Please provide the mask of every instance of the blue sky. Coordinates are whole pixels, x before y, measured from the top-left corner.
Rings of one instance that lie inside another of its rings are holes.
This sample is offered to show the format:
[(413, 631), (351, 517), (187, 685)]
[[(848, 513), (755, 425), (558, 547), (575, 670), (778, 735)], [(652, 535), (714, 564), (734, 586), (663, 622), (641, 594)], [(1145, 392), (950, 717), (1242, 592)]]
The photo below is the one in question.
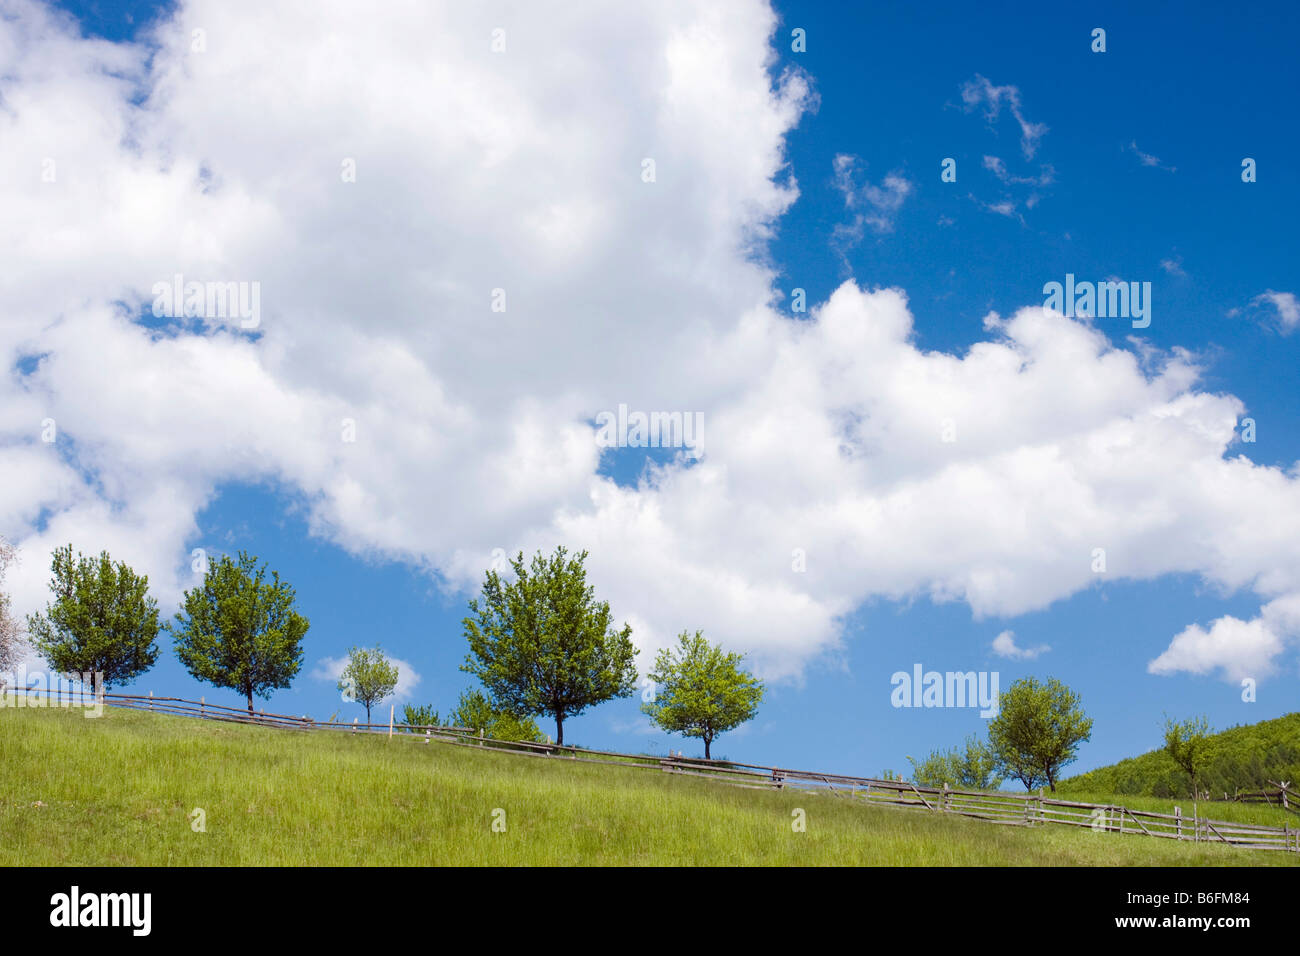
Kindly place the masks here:
[[(919, 352), (965, 356), (972, 346), (992, 339), (984, 317), (1044, 305), (1043, 285), (1072, 273), (1081, 280), (1151, 283), (1151, 325), (1138, 331), (1122, 318), (1096, 318), (1093, 326), (1120, 348), (1168, 355), (1188, 349), (1201, 371), (1192, 391), (1211, 396), (1235, 395), (1257, 423), (1257, 442), (1236, 442), (1223, 454), (1287, 473), (1300, 455), (1300, 398), (1294, 385), (1297, 318), (1285, 318), (1298, 287), (1294, 227), (1300, 204), (1294, 100), (1300, 70), (1293, 53), (1300, 12), (1288, 5), (1188, 12), (1186, 5), (1089, 4), (1000, 15), (957, 4), (857, 6), (777, 2), (769, 77), (802, 76), (812, 94), (779, 142), (784, 154), (772, 179), (797, 182), (798, 198), (770, 216), (771, 240), (751, 249), (750, 260), (770, 269), (773, 308), (788, 323), (816, 323), (815, 310), (849, 279), (865, 290), (891, 286), (905, 291), (913, 323), (910, 344)], [(1239, 647), (1236, 626), (1225, 626), (1218, 648), (1160, 675), (1147, 669), (1186, 628), (1224, 620), (1255, 621), (1266, 602), (1291, 593), (1289, 557), (1249, 559), (1260, 523), (1288, 527), (1300, 510), (1293, 478), (1279, 479), (1281, 510), (1248, 515), (1244, 526), (1217, 518), (1189, 537), (1217, 554), (1242, 555), (1242, 569), (1217, 572), (1228, 559), (1131, 567), (1132, 574), (1038, 590), (1031, 560), (1012, 596), (990, 598), (989, 607), (1018, 608), (1009, 612), (976, 610), (973, 597), (939, 600), (929, 583), (903, 588), (811, 584), (824, 611), (810, 632), (834, 620), (809, 653), (796, 650), (798, 626), (751, 646), (752, 620), (712, 617), (706, 632), (772, 663), (768, 696), (756, 721), (716, 743), (713, 754), (757, 763), (868, 774), (908, 770), (907, 759), (983, 731), (985, 722), (973, 708), (893, 708), (890, 675), (919, 663), (931, 671), (998, 671), (1002, 688), (1021, 676), (1059, 677), (1079, 693), (1096, 726), (1072, 770), (1085, 770), (1158, 746), (1163, 717), (1205, 713), (1216, 728), (1261, 720), (1296, 710), (1299, 671), (1291, 633), (1265, 622), (1286, 649), (1269, 657), (1272, 673), (1261, 673), (1256, 702), (1243, 702), (1237, 673), (1260, 659)], [(255, 553), (296, 587), (301, 610), (311, 619), (304, 670), (293, 686), (264, 701), (267, 710), (349, 719), (364, 713), (313, 672), (354, 644), (379, 645), (420, 674), (409, 700), (448, 710), (473, 680), (458, 670), (466, 649), (461, 625), (471, 577), (456, 554), (482, 554), (482, 547), (446, 545), (415, 554), (400, 528), (413, 518), (399, 508), (353, 524), (339, 501), (386, 501), (384, 448), (421, 441), (416, 428), (390, 419), (369, 454), (379, 463), (353, 486), (313, 485), (296, 459), (261, 470), (255, 463), (298, 441), (282, 432), (258, 438), (237, 429), (224, 439), (245, 469), (197, 465), (176, 457), (158, 494), (185, 500), (155, 545), (168, 556), (150, 577), (189, 586), (183, 574), (191, 548)], [(15, 529), (6, 533), (37, 550), (56, 535), (83, 528), (75, 543), (88, 552), (120, 532), (123, 551), (149, 553), (138, 527), (152, 520), (144, 504), (157, 464), (126, 467), (111, 442), (65, 411), (69, 441), (60, 454), (96, 491), (13, 508)], [(459, 512), (480, 513), (497, 540), (581, 544), (545, 529), (583, 527), (584, 493), (562, 491), (541, 506), (558, 516), (552, 525), (492, 506), (501, 489), (471, 482), (448, 489), (437, 486), (421, 504), (431, 525), (455, 524)], [(299, 206), (316, 209), (292, 184), (258, 190), (256, 177), (233, 156), (175, 122), (166, 149), (211, 165), (222, 190), (247, 189), (250, 209), (285, 205), (258, 227), (268, 233), (281, 228)], [(702, 752), (701, 745), (647, 730), (635, 698), (605, 704), (566, 724), (566, 741), (607, 749)], [(699, 367), (660, 352), (661, 376), (645, 372), (652, 356), (610, 346), (620, 365), (601, 374), (628, 375), (631, 402), (661, 400), (674, 409), (714, 400), (707, 391), (655, 387), (687, 366), (698, 384)], [(145, 38), (140, 25), (173, 16), (170, 4), (67, 2), (85, 34), (118, 42)], [(605, 451), (595, 472), (671, 514), (673, 499), (657, 499), (645, 489), (646, 461), (690, 472), (670, 451), (626, 448)], [(359, 286), (359, 301), (388, 302), (373, 285), (406, 261), (363, 243), (360, 247), (307, 250), (302, 268), (343, 272), (372, 265), (371, 287)], [(348, 208), (339, 220), (306, 218), (303, 236), (361, 222), (364, 236), (406, 226), (400, 183), (382, 198)], [(651, 620), (658, 635), (707, 626), (685, 612), (666, 614), (662, 592), (616, 586), (615, 615)], [(184, 673), (165, 638), (163, 659), (132, 689), (238, 704), (236, 695), (200, 685)], [(51, 355), (50, 374), (56, 373), (60, 346), (31, 334), (13, 344), (14, 379), (31, 395), (42, 373), (33, 355)], [(243, 263), (273, 254), (244, 236), (227, 235), (218, 210), (204, 208), (186, 221), (235, 247), (247, 241)], [(1196, 525), (1195, 498), (1169, 490), (1153, 475), (1145, 502), (1165, 500), (1179, 529)], [(697, 136), (686, 145), (661, 145), (664, 187), (674, 186), (672, 158), (698, 150), (702, 168), (726, 167)], [(138, 274), (121, 267), (117, 291), (172, 272), (165, 255), (150, 252)], [(712, 533), (720, 556), (729, 538), (722, 519), (689, 548), (691, 563), (705, 562)], [(1051, 647), (1031, 660), (996, 654), (993, 641), (1008, 630), (1020, 648)], [(361, 337), (399, 341), (397, 333), (370, 317), (351, 326)], [(556, 267), (556, 287), (579, 308), (587, 289), (563, 277), (569, 260)], [(761, 377), (765, 364), (716, 368), (719, 382)], [(413, 146), (408, 156), (384, 160), (386, 171), (437, 163)], [(110, 503), (107, 513), (58, 521), (61, 510), (77, 515), (87, 496)], [(694, 308), (683, 291), (665, 283), (663, 309)], [(654, 212), (630, 206), (626, 230), (650, 229)], [(1070, 524), (1077, 515), (1034, 511), (1044, 539), (1052, 539), (1053, 515)], [(1235, 486), (1225, 477), (1220, 496), (1234, 501), (1254, 494), (1249, 480)], [(724, 174), (694, 201), (696, 209), (727, 193)], [(853, 551), (810, 553), (809, 574)], [(567, 135), (577, 151), (591, 131), (571, 115)], [(811, 313), (791, 314), (788, 299), (795, 288), (805, 289)], [(278, 349), (274, 317), (251, 348)], [(478, 432), (481, 451), (505, 441), (499, 428)], [(860, 545), (886, 555), (906, 541), (882, 540)], [(279, 365), (280, 382), (305, 383), (310, 376)], [(978, 390), (962, 410), (963, 422), (981, 414)], [(1205, 463), (1191, 451), (1186, 465), (1170, 460), (1171, 470), (1186, 472)], [(1111, 502), (1107, 526), (1123, 526), (1124, 506)], [(1106, 51), (1091, 52), (1091, 30), (1106, 30)], [(956, 182), (941, 182), (941, 162), (956, 159)], [(1242, 159), (1257, 162), (1257, 182), (1242, 182)], [(635, 564), (631, 537), (612, 567)], [(303, 323), (287, 347), (310, 352)], [(791, 30), (806, 30), (806, 51), (791, 50)], [(738, 133), (719, 121), (720, 153)], [(325, 114), (302, 135), (334, 130)], [(654, 579), (665, 567), (648, 562), (636, 572)], [(574, 331), (575, 341), (604, 334), (595, 326)], [(707, 406), (706, 421), (727, 421), (725, 410)], [(244, 121), (236, 105), (214, 123)], [(900, 556), (899, 563), (924, 568), (926, 557)], [(864, 559), (862, 575), (868, 579), (881, 562)], [(596, 390), (610, 408), (622, 394)], [(59, 388), (51, 378), (40, 383), (58, 400)], [(333, 142), (319, 151), (338, 166)], [(889, 445), (874, 451), (890, 469)], [(544, 351), (533, 351), (538, 368), (551, 360)], [(488, 14), (513, 23), (505, 6)], [(417, 107), (410, 107), (409, 122), (425, 123)], [(745, 126), (747, 113), (738, 106), (734, 126)], [(749, 185), (759, 203), (777, 202)], [(616, 108), (621, 78), (610, 86)], [(529, 465), (545, 472), (545, 455)], [(1276, 570), (1277, 583), (1257, 584)], [(520, 28), (511, 43), (528, 43)], [(214, 52), (223, 32), (212, 29)], [(970, 509), (983, 507), (972, 491)]]

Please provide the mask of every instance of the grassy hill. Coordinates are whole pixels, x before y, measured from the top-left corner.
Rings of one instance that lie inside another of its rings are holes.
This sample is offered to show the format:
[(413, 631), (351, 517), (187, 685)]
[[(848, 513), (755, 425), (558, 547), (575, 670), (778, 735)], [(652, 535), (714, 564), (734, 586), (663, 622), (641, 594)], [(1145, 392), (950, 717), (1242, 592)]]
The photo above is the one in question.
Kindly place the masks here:
[[(520, 756), (405, 738), (280, 730), (193, 720), (108, 708), (100, 719), (86, 719), (80, 711), (3, 709), (0, 717), (0, 865), (127, 865), (564, 864), (987, 865), (1296, 865), (1297, 855), (1100, 833), (1067, 827), (1017, 828), (919, 810), (869, 806), (828, 795), (748, 790), (644, 770)], [(792, 832), (792, 810), (806, 810), (807, 832)], [(189, 815), (198, 807), (205, 811), (205, 832), (194, 832)], [(493, 832), (494, 811), (504, 811), (505, 832)]]
[[(1209, 790), (1213, 798), (1222, 798), (1224, 791), (1230, 795), (1237, 789), (1256, 790), (1266, 787), (1268, 781), (1290, 780), (1300, 790), (1300, 713), (1293, 713), (1282, 717), (1228, 729), (1213, 736), (1216, 754), (1204, 774), (1198, 776), (1201, 789)], [(1104, 792), (1123, 795), (1141, 795), (1157, 797), (1190, 797), (1190, 784), (1187, 776), (1163, 750), (1154, 751), (1063, 780), (1057, 786), (1061, 794)]]

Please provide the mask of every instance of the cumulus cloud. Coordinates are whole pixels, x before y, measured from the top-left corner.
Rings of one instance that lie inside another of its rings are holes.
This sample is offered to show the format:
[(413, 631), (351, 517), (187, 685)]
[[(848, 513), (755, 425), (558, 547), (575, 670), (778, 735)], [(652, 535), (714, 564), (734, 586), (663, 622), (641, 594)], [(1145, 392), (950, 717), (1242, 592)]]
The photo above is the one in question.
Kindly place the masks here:
[(1017, 660), (1034, 660), (1051, 649), (1049, 645), (1044, 644), (1026, 648), (1022, 648), (1016, 644), (1013, 631), (1005, 630), (996, 636), (991, 645), (994, 653), (1001, 657)]
[(965, 82), (960, 89), (964, 107), (968, 112), (982, 106), (986, 120), (992, 125), (998, 121), (1003, 105), (1007, 106), (1021, 131), (1021, 149), (1026, 159), (1032, 159), (1037, 151), (1040, 140), (1050, 130), (1045, 124), (1032, 122), (1027, 119), (1023, 110), (1021, 93), (1018, 87), (1011, 85), (996, 85), (980, 74)]
[[(0, 379), (0, 528), (25, 554), (10, 574), (16, 611), (43, 604), (49, 550), (61, 543), (110, 552), (147, 574), (165, 606), (187, 585), (197, 515), (228, 482), (274, 482), (293, 496), (316, 534), (354, 553), (404, 560), (460, 594), (476, 587), (493, 553), (587, 547), (592, 584), (650, 650), (695, 627), (750, 658), (763, 678), (791, 678), (840, 642), (843, 619), (870, 598), (964, 601), (976, 617), (1020, 615), (1097, 584), (1091, 552), (1104, 546), (1112, 579), (1191, 574), (1227, 591), (1251, 588), (1265, 602), (1300, 592), (1300, 499), (1294, 474), (1232, 454), (1240, 400), (1200, 388), (1197, 358), (1180, 350), (1139, 356), (1108, 341), (1104, 329), (1035, 307), (987, 319), (985, 337), (960, 354), (920, 349), (904, 291), (845, 283), (802, 322), (782, 318), (763, 246), (798, 193), (783, 151), (813, 93), (801, 73), (774, 74), (774, 13), (760, 0), (550, 8), (432, 3), (394, 7), (381, 19), (351, 3), (317, 3), (311, 18), (208, 0), (184, 2), (139, 46), (83, 39), (70, 21), (26, 0), (4, 0), (0, 175), (4, 379)], [(593, 419), (616, 406), (699, 411), (707, 422), (701, 457), (653, 466), (634, 487), (602, 477)], [(259, 282), (261, 325), (165, 320), (150, 315), (151, 288), (179, 273), (192, 280)], [(1022, 119), (1018, 90), (982, 82), (969, 102), (1013, 109), (1029, 154), (1046, 128)], [(853, 196), (863, 220), (896, 212), (908, 190), (886, 180)], [(494, 28), (505, 29), (505, 52), (491, 50)], [(195, 28), (206, 30), (206, 50), (191, 49)]]
[(1261, 679), (1276, 672), (1276, 661), (1287, 643), (1300, 634), (1300, 596), (1292, 594), (1265, 605), (1258, 617), (1248, 621), (1229, 615), (1216, 619), (1207, 629), (1195, 624), (1190, 625), (1175, 637), (1163, 653), (1149, 663), (1148, 670), (1152, 674), (1169, 675), (1180, 672), (1202, 675), (1215, 673), (1230, 682), (1238, 682), (1246, 678)]

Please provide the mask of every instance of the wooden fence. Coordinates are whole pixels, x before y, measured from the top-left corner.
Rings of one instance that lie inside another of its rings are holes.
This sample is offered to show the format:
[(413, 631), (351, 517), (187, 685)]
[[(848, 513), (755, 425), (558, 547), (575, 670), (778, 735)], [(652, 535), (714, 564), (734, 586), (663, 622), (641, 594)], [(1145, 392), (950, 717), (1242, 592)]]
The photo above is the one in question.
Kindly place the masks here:
[[(754, 789), (811, 791), (878, 805), (922, 809), (980, 819), (1003, 825), (1024, 826), (1065, 825), (1124, 835), (1140, 835), (1184, 841), (1222, 843), (1248, 849), (1279, 850), (1300, 853), (1300, 827), (1277, 827), (1184, 817), (1177, 806), (1174, 814), (1134, 810), (1121, 806), (1076, 802), (1047, 796), (1045, 792), (1023, 794), (928, 787), (905, 781), (860, 777), (699, 758), (635, 755), (553, 744), (491, 739), (471, 728), (404, 724), (392, 721), (376, 724), (321, 722), (308, 717), (258, 712), (178, 698), (104, 693), (103, 703), (116, 707), (206, 719), (290, 729), (397, 735), (460, 746), (496, 749), (509, 754), (579, 761), (707, 778), (715, 782)], [(0, 706), (14, 706), (4, 696), (21, 693), (41, 699), (39, 706), (88, 706), (93, 700), (88, 692), (64, 689), (48, 690), (21, 687), (0, 691)], [(1279, 786), (1281, 792), (1263, 791), (1274, 799), (1241, 792), (1237, 799), (1295, 806), (1295, 793)]]
[(1300, 815), (1300, 796), (1290, 787), (1290, 781), (1273, 782), (1269, 781), (1271, 788), (1257, 791), (1238, 791), (1230, 798), (1225, 793), (1225, 799), (1230, 799), (1239, 802), (1256, 803), (1262, 803), (1281, 808), (1295, 814)]

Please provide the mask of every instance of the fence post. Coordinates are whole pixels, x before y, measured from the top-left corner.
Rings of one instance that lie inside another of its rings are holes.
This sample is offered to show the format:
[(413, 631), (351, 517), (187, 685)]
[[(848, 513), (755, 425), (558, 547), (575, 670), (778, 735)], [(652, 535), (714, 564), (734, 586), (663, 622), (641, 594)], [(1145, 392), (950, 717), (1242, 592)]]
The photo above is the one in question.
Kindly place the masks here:
[(202, 720), (205, 716), (204, 707), (205, 709), (205, 696), (201, 696), (200, 703), (200, 716)]
[(395, 705), (390, 705), (390, 718), (389, 733), (388, 735), (390, 739), (393, 734), (393, 726), (395, 709)]
[(357, 724), (358, 720), (355, 716), (354, 719), (352, 729), (352, 733), (355, 734), (357, 729)]
[(149, 708), (151, 712), (153, 709), (153, 693), (150, 689), (149, 696), (150, 699)]
[(940, 812), (947, 812), (948, 808), (949, 792), (949, 787), (945, 780), (943, 784), (943, 789), (940, 798)]
[(1174, 815), (1176, 819), (1176, 826), (1177, 838), (1180, 842), (1183, 838), (1182, 833), (1182, 818), (1181, 807), (1176, 805), (1174, 808)]

